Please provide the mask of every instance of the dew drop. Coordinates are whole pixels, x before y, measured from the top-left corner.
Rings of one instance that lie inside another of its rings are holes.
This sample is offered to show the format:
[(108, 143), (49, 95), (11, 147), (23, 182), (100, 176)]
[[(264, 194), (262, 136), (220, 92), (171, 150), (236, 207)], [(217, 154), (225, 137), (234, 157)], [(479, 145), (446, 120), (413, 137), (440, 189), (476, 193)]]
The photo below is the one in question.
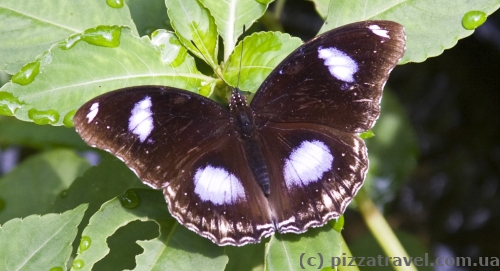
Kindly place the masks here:
[(68, 190), (66, 189), (64, 190), (62, 190), (59, 195), (61, 199), (62, 198), (66, 198), (68, 195)]
[(50, 271), (63, 271), (65, 270), (61, 267), (57, 266), (58, 267), (53, 267), (48, 270)]
[(51, 109), (43, 111), (41, 111), (37, 110), (33, 108), (28, 111), (28, 116), (34, 123), (39, 125), (54, 124), (58, 122), (59, 120), (59, 113), (55, 110)]
[(13, 83), (16, 83), (20, 85), (26, 85), (34, 81), (34, 80), (36, 76), (39, 72), (40, 63), (39, 61), (35, 61), (27, 64), (22, 67), (19, 72), (16, 73), (11, 79)]
[(74, 269), (78, 269), (76, 270), (83, 268), (84, 266), (84, 261), (80, 259), (78, 259), (74, 261), (72, 266), (73, 268)]
[(66, 50), (70, 49), (82, 39), (80, 34), (76, 34), (78, 35), (73, 35), (67, 38), (65, 42), (62, 42), (61, 46), (59, 48)]
[(90, 237), (86, 236), (82, 236), (79, 246), (80, 252), (82, 252), (88, 249), (91, 245), (92, 241)]
[(120, 45), (121, 27), (119, 26), (99, 26), (95, 28), (87, 29), (81, 37), (81, 39), (85, 41), (90, 44), (106, 47), (117, 47)]
[(77, 110), (70, 110), (64, 117), (63, 122), (64, 126), (69, 128), (74, 126), (73, 122), (73, 118), (76, 113)]
[(5, 115), (10, 116), (14, 115), (18, 108), (19, 109), (22, 105), (22, 103), (11, 93), (2, 91), (1, 93), (0, 91), (0, 115)]
[(108, 5), (109, 6), (113, 8), (119, 8), (123, 7), (124, 3), (124, 1), (122, 0), (106, 0), (106, 1)]
[(269, 4), (272, 0), (257, 0), (257, 2), (258, 2), (265, 5)]
[(139, 204), (140, 202), (139, 198), (134, 190), (130, 190), (129, 188), (123, 195), (119, 196), (119, 199), (122, 206), (127, 209), (132, 209), (136, 208)]
[(485, 13), (481, 11), (468, 11), (464, 16), (462, 20), (462, 24), (465, 29), (469, 30), (473, 30), (480, 26), (485, 22), (487, 17)]
[(0, 212), (1, 212), (5, 209), (6, 203), (1, 197), (0, 199)]

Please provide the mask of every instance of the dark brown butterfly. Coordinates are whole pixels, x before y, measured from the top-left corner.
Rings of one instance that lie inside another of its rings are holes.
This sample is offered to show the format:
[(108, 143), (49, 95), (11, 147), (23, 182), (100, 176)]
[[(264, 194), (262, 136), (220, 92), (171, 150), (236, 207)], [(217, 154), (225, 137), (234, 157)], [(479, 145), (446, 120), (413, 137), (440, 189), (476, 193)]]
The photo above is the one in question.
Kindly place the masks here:
[(181, 224), (220, 245), (241, 245), (258, 242), (276, 231), (283, 233), (302, 233), (310, 227), (317, 227), (342, 214), (363, 183), (368, 167), (366, 146), (357, 133), (369, 130), (379, 116), (382, 91), (391, 71), (402, 57), (405, 49), (405, 35), (402, 25), (389, 21), (365, 21), (344, 26), (322, 34), (296, 49), (274, 69), (260, 87), (249, 105), (238, 90), (233, 90), (228, 108), (195, 93), (164, 86), (139, 86), (116, 90), (94, 98), (80, 108), (74, 118), (77, 131), (88, 144), (110, 152), (125, 162), (146, 185), (163, 190), (170, 212)]

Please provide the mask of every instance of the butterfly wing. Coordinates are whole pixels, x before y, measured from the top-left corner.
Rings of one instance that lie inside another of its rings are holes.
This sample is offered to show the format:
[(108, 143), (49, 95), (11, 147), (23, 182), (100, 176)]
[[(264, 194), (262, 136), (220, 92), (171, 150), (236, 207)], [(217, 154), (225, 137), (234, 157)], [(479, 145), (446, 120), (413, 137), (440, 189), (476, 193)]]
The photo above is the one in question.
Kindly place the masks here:
[(288, 232), (299, 233), (306, 231), (310, 227), (323, 226), (330, 219), (339, 217), (353, 198), (363, 183), (368, 166), (368, 162), (366, 148), (363, 140), (356, 135), (313, 123), (272, 123), (261, 130), (261, 140), (269, 171), (271, 182), (271, 193), (268, 199), (273, 213), (277, 231), (284, 233)]
[(158, 86), (139, 86), (113, 91), (97, 97), (83, 105), (75, 114), (74, 121), (77, 131), (89, 145), (108, 151), (124, 161), (138, 176), (146, 184), (157, 189), (163, 189), (170, 213), (181, 223), (190, 229), (221, 245), (231, 244), (236, 245), (258, 241), (263, 237), (272, 234), (274, 230), (267, 202), (248, 166), (238, 137), (229, 121), (229, 111), (218, 104), (202, 96), (178, 89)]
[(261, 125), (265, 125), (266, 121), (277, 122), (305, 122), (323, 124), (347, 132), (362, 132), (371, 128), (379, 115), (379, 105), (383, 88), (390, 72), (401, 58), (405, 49), (405, 36), (403, 27), (395, 22), (385, 21), (365, 21), (344, 26), (324, 33), (304, 44), (288, 56), (274, 69), (261, 86), (255, 95), (250, 106), (255, 112), (257, 119), (261, 119)]
[(256, 125), (269, 172), (271, 189), (269, 203), (278, 232), (304, 232), (309, 228), (323, 225), (330, 219), (338, 217), (343, 213), (363, 183), (368, 167), (368, 162), (365, 144), (357, 134), (371, 128), (378, 117), (382, 90), (390, 73), (404, 53), (405, 45), (405, 37), (403, 27), (397, 23), (386, 21), (367, 21), (347, 25), (325, 33), (304, 44), (286, 58), (267, 78), (257, 92), (250, 106), (254, 112)]

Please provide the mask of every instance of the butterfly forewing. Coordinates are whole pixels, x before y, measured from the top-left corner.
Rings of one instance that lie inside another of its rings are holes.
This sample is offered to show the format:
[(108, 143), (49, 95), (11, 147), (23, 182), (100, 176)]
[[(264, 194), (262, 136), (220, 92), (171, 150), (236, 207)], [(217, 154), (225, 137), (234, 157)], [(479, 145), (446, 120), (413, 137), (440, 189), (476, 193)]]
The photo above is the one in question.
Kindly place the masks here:
[(396, 23), (388, 21), (367, 21), (348, 25), (326, 32), (301, 46), (281, 62), (271, 73), (260, 87), (250, 105), (263, 124), (268, 121), (277, 122), (308, 122), (322, 124), (348, 132), (361, 132), (370, 129), (379, 115), (379, 105), (383, 88), (388, 78), (390, 72), (401, 58), (405, 48), (405, 37), (402, 26)]
[(180, 167), (186, 162), (187, 157), (204, 151), (203, 146), (207, 145), (226, 133), (229, 128), (227, 109), (208, 99), (185, 91), (167, 87), (153, 86), (139, 86), (110, 92), (93, 99), (81, 107), (77, 112), (74, 118), (75, 127), (84, 140), (90, 145), (110, 152), (125, 162), (140, 178), (145, 183), (155, 188), (160, 188), (173, 177), (177, 175)]

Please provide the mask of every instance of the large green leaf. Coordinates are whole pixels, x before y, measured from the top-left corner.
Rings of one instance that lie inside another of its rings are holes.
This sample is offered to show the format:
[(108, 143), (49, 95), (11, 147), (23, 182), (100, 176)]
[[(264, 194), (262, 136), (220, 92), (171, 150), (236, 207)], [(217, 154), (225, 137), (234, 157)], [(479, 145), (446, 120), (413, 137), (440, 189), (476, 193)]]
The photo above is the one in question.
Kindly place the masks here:
[[(148, 189), (134, 189), (125, 194), (126, 198), (120, 197), (111, 200), (102, 205), (100, 209), (90, 220), (89, 224), (83, 232), (78, 255), (74, 261), (86, 263), (80, 270), (91, 270), (95, 263), (110, 252), (105, 240), (119, 228), (134, 220), (147, 221), (155, 221), (160, 225), (161, 231), (159, 238), (149, 241), (141, 241), (140, 245), (144, 247), (144, 253), (137, 257), (138, 264), (135, 270), (165, 270), (173, 266), (178, 270), (222, 270), (227, 263), (227, 256), (223, 256), (223, 248), (216, 245), (181, 226), (169, 215), (162, 193)], [(124, 201), (127, 208), (121, 206)]]
[(341, 253), (341, 245), (342, 239), (340, 233), (335, 230), (328, 224), (320, 228), (310, 228), (306, 233), (298, 235), (296, 234), (275, 234), (267, 245), (266, 264), (266, 270), (272, 271), (277, 270), (302, 270), (313, 267), (306, 262), (309, 257), (315, 257), (311, 263), (315, 264), (314, 269), (319, 269), (321, 263), (318, 254), (323, 255), (322, 267), (328, 267), (331, 257), (339, 257)]
[(396, 21), (405, 27), (407, 38), (407, 50), (400, 63), (415, 62), (422, 62), (427, 58), (439, 55), (446, 49), (453, 47), (459, 39), (472, 35), (473, 30), (466, 30), (462, 25), (462, 19), (467, 12), (474, 10), (482, 11), (487, 14), (491, 14), (500, 7), (500, 2), (496, 0), (452, 0), (432, 1), (412, 0), (408, 1), (394, 0), (377, 0), (369, 1), (337, 0), (330, 2), (328, 16), (319, 33), (350, 23), (358, 21), (379, 19)]
[[(169, 42), (153, 45), (148, 37), (139, 38), (127, 28), (107, 27), (105, 31), (93, 30), (97, 35), (86, 34), (73, 37), (62, 45), (55, 46), (39, 59), (27, 68), (23, 68), (24, 73), (19, 73), (13, 76), (12, 82), (4, 85), (0, 90), (0, 112), (7, 113), (10, 108), (17, 118), (27, 121), (33, 121), (38, 124), (71, 125), (74, 113), (84, 102), (98, 95), (115, 89), (137, 85), (166, 85), (194, 91), (200, 87), (204, 79), (214, 79), (205, 76), (198, 72), (193, 59), (182, 46)], [(87, 38), (94, 43), (103, 43), (110, 46), (120, 45), (113, 48), (95, 45), (78, 40)], [(112, 34), (113, 38), (109, 43), (106, 39)], [(165, 57), (164, 51), (171, 52)]]
[(1, 0), (0, 5), (0, 53), (0, 69), (6, 69), (8, 73), (13, 74), (19, 70), (24, 64), (34, 60), (37, 55), (45, 51), (53, 44), (64, 39), (73, 34), (80, 33), (87, 29), (101, 25), (126, 25), (132, 28), (134, 35), (138, 35), (134, 23), (131, 19), (129, 10), (126, 5), (120, 8), (114, 8), (106, 4), (105, 0), (70, 1), (64, 0), (38, 0), (34, 2), (27, 0)]
[(17, 218), (9, 221), (0, 227), (0, 254), (1, 270), (24, 270), (28, 271), (35, 270), (62, 270), (66, 270), (66, 265), (71, 253), (71, 243), (77, 232), (77, 227), (80, 222), (87, 207), (86, 205), (81, 205), (73, 210), (68, 211), (62, 214), (48, 214), (43, 216), (35, 215), (21, 219)]
[[(231, 55), (227, 63), (223, 72), (223, 76), (227, 82), (231, 85), (247, 91), (255, 92), (269, 74), (279, 63), (302, 43), (300, 39), (278, 32), (257, 32), (245, 38), (242, 43), (240, 42)], [(238, 77), (242, 78), (238, 87)], [(243, 54), (240, 52), (243, 45)]]
[(77, 156), (74, 152), (67, 150), (55, 150), (32, 156), (26, 160), (0, 179), (0, 198), (5, 204), (4, 208), (0, 211), (0, 223), (16, 217), (22, 217), (34, 214), (44, 214), (49, 212), (55, 199), (59, 196), (61, 192), (69, 187), (73, 180), (83, 174), (90, 166), (86, 160)]
[(219, 34), (223, 39), (224, 47), (224, 60), (228, 59), (236, 44), (238, 38), (243, 32), (243, 28), (245, 25), (248, 29), (256, 20), (262, 16), (267, 8), (270, 1), (264, 0), (259, 1), (255, 0), (229, 0), (225, 1), (213, 0), (198, 0), (210, 11), (211, 15), (215, 18), (215, 22), (217, 26), (217, 30)]
[(217, 62), (218, 44), (218, 36), (214, 18), (210, 15), (209, 11), (196, 0), (164, 0), (168, 9), (168, 13), (172, 26), (175, 30), (177, 35), (185, 47), (189, 48), (190, 51), (201, 59), (206, 61), (213, 69), (216, 69), (218, 61)]

